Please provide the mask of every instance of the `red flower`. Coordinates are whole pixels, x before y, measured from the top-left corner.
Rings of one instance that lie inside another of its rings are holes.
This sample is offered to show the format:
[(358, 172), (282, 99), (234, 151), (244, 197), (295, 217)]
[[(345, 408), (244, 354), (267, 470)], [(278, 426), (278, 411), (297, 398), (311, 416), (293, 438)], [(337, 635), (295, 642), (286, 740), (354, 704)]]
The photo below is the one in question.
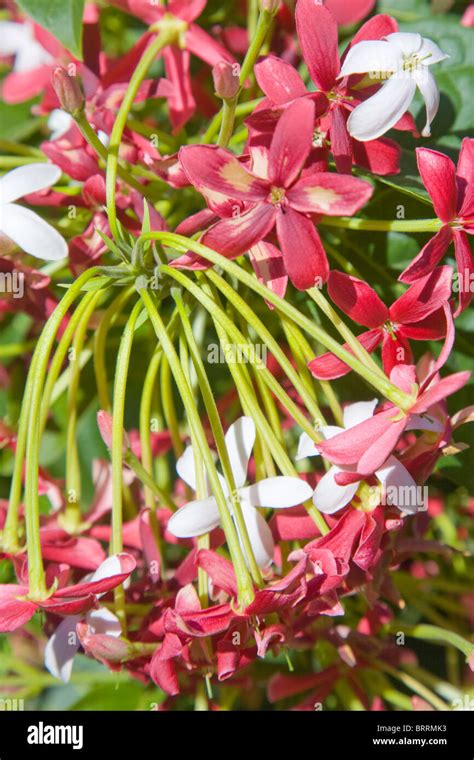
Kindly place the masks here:
[[(201, 192), (219, 215), (227, 217), (208, 229), (201, 241), (231, 259), (245, 252), (265, 238), (275, 226), (287, 273), (295, 286), (303, 290), (314, 285), (317, 280), (326, 281), (329, 274), (329, 267), (323, 246), (309, 214), (351, 215), (361, 208), (372, 194), (372, 187), (361, 179), (308, 169), (300, 175), (311, 150), (314, 119), (314, 105), (310, 100), (300, 99), (289, 106), (279, 119), (269, 151), (258, 152), (259, 163), (257, 167), (255, 153), (252, 171), (246, 168), (230, 151), (210, 146), (186, 146), (180, 150), (180, 160), (190, 181)], [(198, 256), (187, 255), (174, 262), (175, 266), (193, 268), (207, 266)], [(227, 216), (229, 206), (236, 210), (232, 217)]]
[[(437, 268), (414, 284), (388, 308), (368, 284), (356, 278), (337, 271), (331, 272), (328, 284), (328, 291), (331, 298), (351, 319), (370, 329), (357, 337), (360, 342), (370, 353), (382, 342), (382, 357), (384, 369), (388, 376), (396, 364), (410, 364), (414, 361), (408, 339), (425, 340), (435, 340), (447, 335), (447, 325), (451, 320), (448, 302), (451, 292), (452, 267), (446, 266)], [(344, 376), (350, 371), (350, 367), (329, 352), (311, 361), (309, 366), (313, 375), (319, 379), (332, 379)], [(345, 349), (351, 349), (345, 344)]]
[(129, 554), (123, 553), (111, 557), (103, 563), (104, 567), (100, 579), (76, 584), (57, 589), (47, 598), (40, 601), (32, 600), (28, 598), (29, 589), (27, 585), (8, 584), (0, 585), (0, 632), (6, 632), (15, 630), (28, 622), (38, 609), (58, 615), (72, 615), (81, 614), (96, 606), (97, 596), (103, 594), (120, 585), (131, 574), (135, 567), (135, 559)]
[[(311, 77), (319, 92), (309, 92), (301, 77), (291, 65), (273, 56), (268, 57), (255, 66), (257, 80), (273, 108), (284, 109), (294, 100), (300, 98), (326, 98), (325, 113), (320, 120), (314, 139), (315, 147), (325, 147), (329, 141), (338, 172), (350, 173), (353, 161), (375, 173), (383, 175), (397, 173), (399, 169), (400, 149), (394, 141), (385, 138), (362, 143), (349, 136), (346, 123), (351, 111), (367, 96), (373, 94), (374, 88), (356, 89), (360, 76), (339, 79), (341, 65), (348, 50), (359, 41), (377, 39), (397, 31), (397, 25), (394, 19), (385, 15), (378, 15), (366, 22), (353, 39), (341, 60), (338, 51), (338, 33), (336, 20), (327, 8), (313, 0), (299, 0), (296, 11), (296, 24), (303, 56)], [(274, 112), (261, 108), (246, 122), (258, 130), (266, 130), (274, 119)], [(397, 126), (404, 129), (415, 129), (411, 117), (405, 116)]]
[(443, 223), (443, 227), (428, 242), (399, 278), (402, 282), (411, 283), (431, 272), (441, 259), (453, 240), (458, 271), (459, 303), (455, 316), (464, 310), (472, 300), (474, 289), (474, 262), (466, 233), (474, 235), (474, 138), (465, 138), (462, 143), (457, 168), (448, 156), (427, 148), (416, 149), (419, 173), (432, 200), (436, 214)]

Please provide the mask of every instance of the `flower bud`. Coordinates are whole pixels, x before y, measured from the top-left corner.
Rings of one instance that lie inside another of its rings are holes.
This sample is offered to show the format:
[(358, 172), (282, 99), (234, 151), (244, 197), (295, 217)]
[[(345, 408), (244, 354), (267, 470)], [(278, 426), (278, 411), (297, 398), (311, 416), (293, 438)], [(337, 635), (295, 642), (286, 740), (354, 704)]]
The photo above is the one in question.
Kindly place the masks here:
[(79, 623), (77, 627), (77, 632), (81, 645), (86, 653), (101, 662), (109, 666), (121, 663), (130, 658), (133, 654), (133, 649), (130, 643), (122, 638), (104, 634), (93, 634), (87, 623)]
[[(113, 422), (111, 414), (101, 409), (97, 414), (97, 422), (100, 434), (106, 446), (110, 449), (112, 448), (112, 426)], [(123, 430), (122, 437), (122, 451), (124, 456), (130, 448), (130, 441), (128, 435), (125, 430)]]
[(240, 87), (240, 81), (239, 77), (240, 71), (238, 64), (233, 64), (226, 61), (220, 61), (213, 67), (212, 72), (215, 91), (217, 96), (225, 100), (232, 99), (237, 95)]
[(260, 11), (266, 11), (273, 15), (278, 11), (280, 4), (280, 0), (260, 0)]
[(84, 94), (83, 94), (79, 79), (75, 76), (70, 76), (66, 69), (62, 67), (56, 67), (52, 74), (52, 84), (59, 101), (61, 109), (73, 116), (83, 110), (85, 102)]

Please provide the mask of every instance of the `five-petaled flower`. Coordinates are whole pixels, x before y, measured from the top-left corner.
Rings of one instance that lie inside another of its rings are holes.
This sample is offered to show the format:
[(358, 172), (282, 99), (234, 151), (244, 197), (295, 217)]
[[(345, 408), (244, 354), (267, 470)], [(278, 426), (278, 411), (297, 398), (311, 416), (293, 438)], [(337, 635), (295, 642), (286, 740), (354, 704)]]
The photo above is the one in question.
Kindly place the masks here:
[[(295, 286), (302, 290), (311, 287), (317, 282), (325, 282), (329, 274), (329, 266), (323, 246), (310, 215), (352, 215), (362, 207), (372, 194), (373, 189), (368, 183), (357, 178), (325, 172), (309, 167), (302, 172), (312, 147), (314, 116), (314, 104), (308, 99), (298, 99), (284, 111), (277, 124), (269, 150), (254, 150), (252, 168), (248, 170), (231, 151), (205, 145), (187, 146), (180, 150), (179, 159), (190, 181), (205, 197), (211, 207), (218, 213), (233, 203), (237, 211), (235, 216), (222, 219), (207, 230), (202, 238), (202, 243), (230, 258), (240, 255), (265, 238), (275, 226), (287, 273)], [(199, 257), (187, 254), (174, 262), (174, 266), (193, 268), (206, 266)]]
[(416, 150), (419, 172), (432, 200), (436, 214), (443, 224), (440, 230), (428, 242), (399, 278), (402, 282), (411, 283), (431, 272), (446, 252), (453, 241), (458, 272), (459, 305), (455, 317), (467, 307), (472, 299), (474, 291), (474, 261), (466, 233), (474, 235), (474, 138), (465, 138), (462, 143), (457, 168), (448, 156), (428, 148), (420, 148)]
[[(225, 437), (225, 441), (244, 519), (255, 558), (258, 564), (264, 568), (272, 561), (274, 550), (274, 543), (271, 531), (266, 521), (256, 508), (263, 507), (274, 509), (287, 508), (299, 505), (312, 496), (312, 489), (307, 483), (297, 477), (279, 476), (264, 479), (250, 486), (245, 486), (248, 464), (255, 440), (256, 432), (253, 420), (248, 417), (241, 417), (229, 427)], [(181, 538), (200, 536), (215, 529), (220, 523), (219, 509), (215, 497), (210, 497), (190, 502), (173, 514), (168, 523), (168, 530), (174, 535)], [(192, 447), (188, 447), (177, 463), (178, 474), (191, 488), (196, 489), (196, 477)], [(226, 482), (221, 476), (221, 484), (231, 510), (232, 502)]]

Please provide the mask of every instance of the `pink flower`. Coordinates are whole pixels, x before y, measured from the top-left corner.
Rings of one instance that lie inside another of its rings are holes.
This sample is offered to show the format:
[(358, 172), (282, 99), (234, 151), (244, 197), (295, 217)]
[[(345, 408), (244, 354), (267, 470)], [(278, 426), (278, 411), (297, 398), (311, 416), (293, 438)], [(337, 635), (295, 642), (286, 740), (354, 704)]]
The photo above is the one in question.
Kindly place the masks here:
[(75, 615), (84, 613), (96, 606), (97, 596), (107, 592), (121, 584), (134, 570), (136, 563), (134, 558), (130, 554), (122, 553), (108, 558), (102, 565), (101, 572), (96, 579), (57, 589), (47, 598), (40, 601), (32, 600), (28, 598), (29, 589), (27, 585), (8, 584), (0, 585), (0, 632), (6, 632), (15, 630), (29, 621), (38, 609), (58, 615)]
[(474, 138), (465, 138), (462, 143), (457, 168), (448, 156), (427, 148), (416, 149), (419, 173), (433, 202), (435, 212), (444, 225), (428, 242), (399, 278), (402, 282), (411, 283), (431, 272), (445, 254), (452, 241), (454, 246), (458, 272), (459, 304), (455, 316), (464, 310), (472, 300), (474, 287), (474, 262), (466, 233), (474, 235)]
[[(311, 150), (314, 119), (314, 106), (310, 100), (298, 99), (282, 114), (275, 130), (269, 151), (254, 152), (254, 163), (250, 171), (229, 151), (221, 148), (201, 145), (183, 147), (180, 152), (180, 160), (189, 179), (219, 215), (223, 215), (222, 206), (226, 204), (236, 210), (234, 215), (216, 223), (203, 235), (202, 242), (227, 257), (234, 258), (261, 242), (275, 226), (287, 273), (295, 286), (302, 290), (313, 286), (318, 279), (325, 283), (329, 274), (329, 266), (322, 243), (311, 219), (310, 214), (351, 215), (361, 208), (372, 194), (372, 187), (362, 180), (309, 169), (300, 174)], [(194, 255), (187, 255), (174, 262), (174, 266), (203, 267), (202, 261)]]
[(471, 3), (467, 8), (464, 13), (461, 20), (461, 24), (466, 27), (474, 27), (474, 3)]
[[(194, 112), (196, 105), (192, 90), (192, 82), (190, 68), (191, 53), (212, 67), (223, 60), (231, 62), (235, 59), (225, 48), (194, 22), (202, 14), (208, 0), (170, 0), (166, 7), (156, 2), (151, 4), (149, 0), (113, 0), (112, 4), (152, 25), (159, 24), (165, 17), (165, 23), (171, 20), (179, 24), (181, 30), (179, 43), (166, 46), (162, 52), (167, 79), (173, 84), (173, 91), (168, 98), (170, 118), (175, 132), (179, 131), (186, 123)], [(142, 39), (150, 42), (155, 32), (147, 32)]]
[[(296, 24), (302, 52), (312, 80), (318, 89), (317, 93), (309, 92), (301, 77), (291, 65), (273, 56), (269, 56), (255, 66), (257, 81), (268, 99), (266, 109), (261, 107), (246, 121), (254, 128), (265, 131), (275, 118), (268, 105), (275, 109), (285, 109), (294, 100), (300, 98), (316, 99), (321, 108), (321, 98), (326, 97), (325, 113), (320, 119), (314, 135), (313, 146), (323, 148), (329, 144), (339, 172), (350, 173), (353, 162), (364, 166), (375, 173), (383, 175), (397, 173), (399, 169), (400, 149), (394, 141), (385, 138), (362, 143), (350, 137), (346, 124), (350, 113), (363, 99), (373, 94), (374, 87), (357, 89), (361, 76), (339, 78), (342, 64), (349, 50), (360, 41), (378, 39), (397, 30), (397, 23), (389, 16), (379, 15), (368, 21), (355, 36), (341, 60), (338, 50), (338, 33), (336, 21), (328, 9), (314, 0), (299, 0), (296, 11)], [(406, 129), (414, 129), (413, 119), (406, 115), (396, 127)]]
[(346, 0), (324, 0), (324, 5), (329, 9), (340, 25), (354, 24), (360, 21), (370, 13), (375, 8), (376, 0), (351, 0), (351, 3)]
[(441, 379), (429, 376), (420, 389), (416, 384), (415, 366), (410, 365), (398, 365), (392, 371), (390, 379), (407, 393), (418, 392), (410, 408), (406, 414), (391, 404), (382, 411), (366, 420), (324, 442), (317, 444), (318, 451), (333, 464), (346, 467), (351, 472), (344, 482), (360, 479), (372, 474), (383, 465), (394, 450), (400, 438), (405, 431), (411, 429), (442, 430), (442, 426), (436, 419), (432, 419), (426, 414), (430, 408), (441, 400), (454, 393), (465, 385), (470, 377), (470, 372), (459, 372)]
[[(451, 320), (448, 301), (451, 294), (452, 267), (444, 266), (435, 269), (412, 285), (409, 289), (388, 308), (369, 285), (361, 280), (337, 271), (331, 271), (328, 283), (328, 291), (331, 298), (352, 320), (370, 329), (357, 337), (360, 342), (370, 353), (382, 342), (382, 357), (384, 369), (388, 376), (396, 364), (410, 364), (414, 358), (408, 340), (435, 340), (447, 335), (447, 325)], [(346, 375), (351, 370), (348, 366), (332, 354), (328, 352), (316, 358), (308, 365), (313, 375), (319, 379), (332, 379)], [(350, 349), (345, 343), (345, 348)]]

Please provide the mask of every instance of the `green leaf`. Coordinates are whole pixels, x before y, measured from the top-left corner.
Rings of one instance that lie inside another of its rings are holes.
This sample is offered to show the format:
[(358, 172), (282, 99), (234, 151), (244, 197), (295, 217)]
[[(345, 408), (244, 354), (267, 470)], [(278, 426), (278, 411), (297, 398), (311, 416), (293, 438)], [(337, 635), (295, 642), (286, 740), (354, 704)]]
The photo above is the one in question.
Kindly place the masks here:
[(82, 24), (85, 0), (18, 0), (18, 4), (22, 10), (41, 26), (49, 32), (77, 58), (82, 61)]

